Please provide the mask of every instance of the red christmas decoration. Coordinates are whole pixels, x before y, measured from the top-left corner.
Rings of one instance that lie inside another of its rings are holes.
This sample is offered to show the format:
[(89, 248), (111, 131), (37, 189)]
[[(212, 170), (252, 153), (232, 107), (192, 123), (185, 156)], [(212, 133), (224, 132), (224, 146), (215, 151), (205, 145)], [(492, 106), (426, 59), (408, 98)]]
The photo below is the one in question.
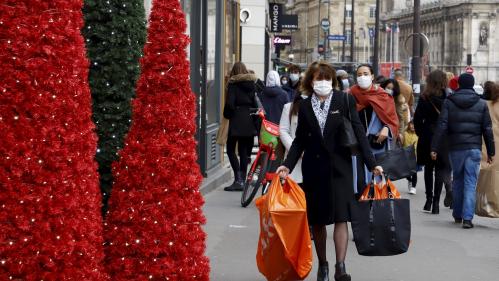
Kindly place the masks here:
[(87, 81), (88, 63), (80, 30), (83, 25), (81, 12), (82, 0), (3, 0), (0, 4), (0, 133), (0, 261), (0, 280), (107, 280), (103, 270), (102, 223), (100, 212), (100, 194), (98, 186), (97, 166), (95, 162), (96, 138), (91, 117), (91, 99)]
[(153, 4), (149, 24), (148, 38), (141, 63), (142, 73), (137, 85), (137, 97), (134, 101), (133, 120), (131, 128), (126, 140), (125, 148), (121, 152), (121, 159), (114, 167), (115, 182), (111, 196), (105, 229), (106, 250), (106, 264), (112, 280), (209, 280), (209, 260), (204, 256), (206, 235), (201, 228), (205, 221), (201, 208), (204, 200), (198, 189), (202, 180), (197, 163), (195, 135), (196, 99), (190, 88), (189, 67), (185, 51), (189, 41), (184, 33), (186, 29), (185, 18), (178, 0), (155, 0)]

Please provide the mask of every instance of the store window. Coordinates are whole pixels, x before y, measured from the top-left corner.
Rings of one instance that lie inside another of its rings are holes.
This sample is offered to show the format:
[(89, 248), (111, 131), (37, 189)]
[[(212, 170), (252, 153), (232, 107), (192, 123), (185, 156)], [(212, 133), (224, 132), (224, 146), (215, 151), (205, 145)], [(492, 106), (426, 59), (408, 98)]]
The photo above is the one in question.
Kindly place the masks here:
[(226, 19), (225, 28), (225, 58), (224, 75), (227, 75), (230, 70), (232, 66), (238, 59), (239, 43), (238, 37), (239, 23), (238, 25), (239, 4), (234, 0), (226, 0), (226, 5), (225, 12), (226, 10), (225, 21)]
[(346, 30), (346, 44), (351, 44), (351, 30)]
[(371, 18), (375, 18), (376, 8), (376, 6), (370, 6), (369, 9), (369, 17)]
[(207, 43), (206, 54), (207, 64), (206, 75), (207, 97), (206, 95), (207, 103), (207, 124), (217, 123), (219, 120), (219, 94), (216, 90), (216, 81), (216, 51), (217, 17), (217, 0), (208, 0), (207, 5), (208, 13), (206, 29), (207, 27)]
[(347, 16), (345, 17), (349, 18), (352, 18), (352, 6), (351, 4), (347, 4), (346, 7), (346, 14)]
[[(187, 27), (185, 32), (189, 37), (191, 33), (190, 30), (190, 24), (191, 6), (191, 1), (193, 0), (180, 0), (181, 6), (185, 14), (186, 21)], [(188, 47), (186, 51), (187, 51), (187, 55), (189, 58), (190, 54), (190, 48)]]

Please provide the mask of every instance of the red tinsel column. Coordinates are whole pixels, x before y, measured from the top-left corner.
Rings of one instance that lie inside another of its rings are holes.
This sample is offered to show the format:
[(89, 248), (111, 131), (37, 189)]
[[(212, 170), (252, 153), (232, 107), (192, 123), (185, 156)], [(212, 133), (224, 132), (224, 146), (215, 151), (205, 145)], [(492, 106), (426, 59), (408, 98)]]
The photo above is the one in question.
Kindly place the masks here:
[(121, 159), (114, 168), (115, 182), (110, 201), (106, 224), (106, 264), (113, 280), (209, 280), (209, 260), (204, 256), (206, 236), (201, 226), (206, 222), (202, 212), (203, 198), (198, 189), (202, 178), (197, 164), (196, 143), (194, 138), (195, 130), (195, 96), (190, 90), (189, 67), (185, 50), (188, 45), (188, 38), (184, 35), (186, 28), (184, 16), (178, 0), (154, 0), (149, 24), (148, 37), (141, 63), (142, 73), (138, 82), (137, 97), (134, 101), (133, 119), (132, 126), (121, 154)]
[(91, 117), (91, 98), (87, 82), (88, 66), (80, 29), (83, 25), (81, 12), (82, 0), (3, 0), (0, 4), (0, 208), (0, 280), (104, 280), (106, 276), (103, 269), (102, 224), (100, 212), (100, 195), (98, 184), (97, 166), (95, 162), (96, 138)]

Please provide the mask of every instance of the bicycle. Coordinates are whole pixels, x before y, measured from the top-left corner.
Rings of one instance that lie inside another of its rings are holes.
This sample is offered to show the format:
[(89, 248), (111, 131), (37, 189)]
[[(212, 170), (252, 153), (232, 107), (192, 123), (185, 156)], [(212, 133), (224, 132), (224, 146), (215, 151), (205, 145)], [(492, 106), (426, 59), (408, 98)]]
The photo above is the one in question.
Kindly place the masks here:
[(276, 155), (275, 150), (279, 142), (279, 125), (278, 125), (266, 120), (264, 113), (261, 110), (251, 115), (257, 115), (262, 119), (262, 123), (259, 136), (259, 149), (246, 178), (241, 199), (241, 203), (242, 207), (247, 207), (253, 200), (261, 185), (262, 187), (262, 196), (266, 193), (269, 185), (276, 174), (269, 171), (273, 169), (272, 165), (276, 159)]

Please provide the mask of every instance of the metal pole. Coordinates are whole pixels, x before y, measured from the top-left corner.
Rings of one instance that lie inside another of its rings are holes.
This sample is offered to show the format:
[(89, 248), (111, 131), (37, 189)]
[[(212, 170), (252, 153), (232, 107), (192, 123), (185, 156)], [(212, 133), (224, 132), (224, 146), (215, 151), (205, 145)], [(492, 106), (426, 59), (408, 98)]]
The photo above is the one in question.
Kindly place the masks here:
[(420, 82), (421, 76), (420, 78), (421, 73), (420, 64), (420, 42), (419, 38), (420, 30), (420, 0), (414, 0), (414, 12), (413, 33), (415, 34), (413, 38), (413, 46), (412, 69), (412, 84), (415, 97), (418, 99), (420, 94)]
[(309, 33), (308, 35), (309, 27), (309, 18), (310, 6), (310, 2), (307, 2), (307, 10), (305, 22), (306, 27), (305, 30), (305, 36), (306, 48), (304, 53), (305, 55), (306, 64), (308, 65), (309, 61), (308, 51), (309, 49)]
[(351, 0), (352, 2), (352, 7), (351, 26), (351, 52), (350, 50), (351, 56), (351, 62), (354, 62), (355, 58), (354, 54), (355, 36), (355, 31), (354, 27), (355, 27), (354, 21), (355, 17), (355, 0)]
[(317, 35), (317, 51), (320, 59), (320, 53), (319, 55), (318, 48), (320, 43), (320, 39), (321, 21), (321, 15), (320, 8), (321, 0), (318, 0), (318, 6), (317, 4), (318, 14), (318, 18)]
[[(346, 23), (347, 11), (346, 6), (347, 0), (344, 0), (344, 10), (343, 27), (343, 35), (346, 36)], [(345, 62), (345, 54), (346, 40), (343, 40), (342, 45), (342, 56), (341, 61), (344, 62)]]
[(375, 75), (378, 75), (379, 71), (379, 30), (380, 10), (380, 0), (376, 0), (376, 4), (375, 19), (374, 33), (373, 60), (373, 70)]
[(393, 73), (394, 67), (394, 38), (395, 26), (392, 22), (391, 27), (391, 52), (390, 50), (391, 56), (391, 74)]
[[(328, 18), (329, 22), (331, 22), (330, 17), (330, 8), (331, 0), (328, 0)], [(326, 52), (328, 55), (331, 49), (330, 46), (330, 42), (328, 38), (327, 41), (327, 52)], [(330, 34), (330, 27), (329, 27), (327, 32), (327, 36), (331, 35)]]

